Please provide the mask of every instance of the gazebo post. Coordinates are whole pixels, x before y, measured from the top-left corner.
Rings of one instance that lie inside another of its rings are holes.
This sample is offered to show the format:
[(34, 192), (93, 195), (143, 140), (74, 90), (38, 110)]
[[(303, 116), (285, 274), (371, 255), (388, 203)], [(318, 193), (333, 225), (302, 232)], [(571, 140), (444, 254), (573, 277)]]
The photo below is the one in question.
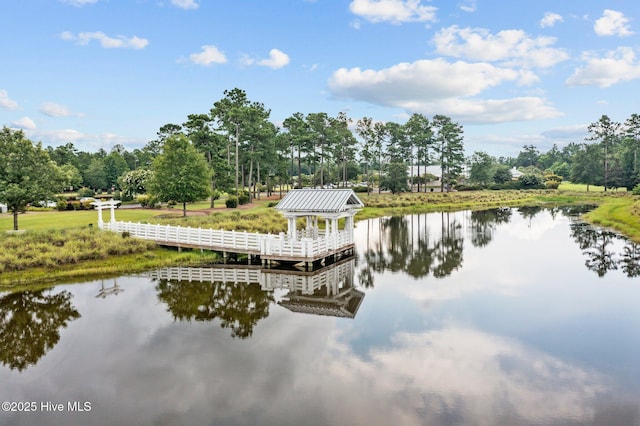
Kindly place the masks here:
[(101, 202), (98, 202), (96, 205), (98, 212), (98, 228), (101, 229), (102, 229), (103, 225), (103, 221), (102, 208), (103, 206)]
[(113, 223), (115, 222), (115, 203), (114, 201), (110, 201), (110, 222)]
[(289, 216), (288, 219), (288, 234), (291, 239), (296, 240), (297, 238), (296, 233), (297, 235), (296, 228), (296, 217), (294, 216)]

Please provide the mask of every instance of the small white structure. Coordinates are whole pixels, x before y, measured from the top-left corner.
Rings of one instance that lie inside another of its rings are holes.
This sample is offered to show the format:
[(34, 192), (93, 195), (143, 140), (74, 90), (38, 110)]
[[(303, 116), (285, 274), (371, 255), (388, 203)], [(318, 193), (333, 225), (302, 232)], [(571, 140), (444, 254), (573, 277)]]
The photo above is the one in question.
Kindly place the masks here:
[[(294, 241), (303, 237), (318, 238), (319, 233), (318, 222), (319, 217), (325, 219), (325, 235), (335, 235), (339, 233), (338, 220), (344, 217), (346, 221), (343, 232), (353, 234), (354, 222), (353, 217), (364, 205), (352, 189), (325, 190), (321, 189), (297, 189), (289, 192), (277, 205), (275, 209), (281, 212), (288, 221), (288, 228), (287, 235)], [(297, 220), (300, 216), (306, 218), (306, 227), (302, 230), (297, 230)]]
[(516, 169), (515, 165), (510, 171), (512, 179), (512, 180), (516, 180), (523, 175), (523, 173)]
[(0, 213), (6, 213), (8, 210), (8, 208), (6, 204), (4, 204), (0, 203)]
[(98, 225), (99, 229), (103, 229), (104, 226), (102, 210), (105, 208), (110, 208), (110, 223), (116, 223), (115, 216), (115, 209), (118, 207), (116, 206), (122, 202), (118, 200), (114, 200), (102, 201), (97, 200), (90, 203), (95, 206), (98, 212)]

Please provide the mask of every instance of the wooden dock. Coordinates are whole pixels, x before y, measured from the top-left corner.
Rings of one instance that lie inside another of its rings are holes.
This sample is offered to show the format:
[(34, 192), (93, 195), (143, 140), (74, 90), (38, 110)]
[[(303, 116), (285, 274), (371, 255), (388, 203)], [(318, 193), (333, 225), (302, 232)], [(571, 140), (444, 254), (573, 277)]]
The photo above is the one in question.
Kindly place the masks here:
[(264, 261), (278, 261), (311, 263), (346, 252), (352, 251), (354, 246), (353, 235), (351, 231), (338, 231), (330, 233), (319, 232), (315, 234), (313, 238), (305, 235), (304, 231), (298, 231), (295, 239), (285, 233), (275, 234), (267, 234), (165, 225), (115, 221), (99, 223), (100, 229), (121, 233), (127, 233), (132, 237), (153, 241), (159, 245), (244, 254), (258, 256)]
[[(288, 221), (287, 233), (267, 234), (152, 224), (115, 221), (115, 209), (119, 201), (97, 201), (92, 203), (98, 209), (98, 228), (125, 234), (132, 237), (153, 241), (159, 245), (217, 251), (225, 253), (239, 253), (260, 258), (264, 266), (274, 261), (281, 262), (305, 263), (307, 269), (314, 263), (331, 257), (335, 258), (345, 253), (353, 254), (354, 245), (354, 216), (364, 205), (352, 190), (325, 190), (303, 189), (289, 191), (276, 207)], [(103, 211), (106, 207), (110, 210), (110, 218), (108, 222), (103, 221)], [(322, 230), (318, 228), (318, 218), (324, 218), (326, 228)], [(303, 229), (298, 229), (298, 219), (305, 219), (306, 225)], [(345, 220), (344, 229), (339, 229), (338, 222), (341, 218)]]

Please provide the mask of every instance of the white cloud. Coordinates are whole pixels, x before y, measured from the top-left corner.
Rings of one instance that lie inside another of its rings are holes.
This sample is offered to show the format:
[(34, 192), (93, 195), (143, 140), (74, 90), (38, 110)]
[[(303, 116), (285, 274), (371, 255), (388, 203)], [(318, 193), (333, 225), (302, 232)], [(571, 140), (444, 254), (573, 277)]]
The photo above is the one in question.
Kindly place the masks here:
[(628, 22), (628, 18), (626, 18), (622, 12), (606, 9), (601, 18), (597, 19), (594, 25), (594, 30), (598, 36), (612, 36), (616, 35), (622, 37), (631, 35), (634, 33), (629, 29)]
[(486, 90), (497, 86), (505, 82), (514, 82), (518, 84), (529, 84), (538, 78), (530, 72), (498, 67), (484, 63), (468, 63), (460, 61), (453, 63), (449, 63), (442, 59), (434, 59), (399, 64), (380, 71), (342, 68), (334, 72), (328, 83), (330, 90), (335, 96), (354, 99), (379, 105), (402, 108), (411, 112), (447, 114), (459, 120), (479, 123), (529, 120), (560, 116), (559, 112), (538, 97), (520, 97), (511, 99), (485, 100), (471, 98)]
[(13, 110), (17, 109), (18, 107), (18, 103), (10, 98), (7, 91), (5, 90), (0, 90), (0, 107), (4, 109)]
[(66, 107), (62, 105), (52, 102), (45, 102), (40, 106), (39, 111), (47, 116), (56, 117), (83, 116), (81, 114), (75, 113), (70, 110)]
[(437, 52), (444, 55), (472, 60), (487, 61), (497, 61), (502, 62), (506, 65), (516, 65), (539, 68), (546, 68), (568, 59), (569, 55), (563, 50), (551, 47), (557, 40), (552, 37), (543, 37), (531, 38), (523, 30), (504, 30), (492, 35), (488, 30), (480, 28), (460, 28), (456, 26), (441, 29), (433, 38)]
[(288, 55), (278, 49), (271, 49), (269, 53), (269, 58), (258, 61), (257, 64), (263, 66), (269, 67), (274, 69), (278, 69), (283, 67), (289, 64), (290, 60)]
[(552, 139), (555, 140), (560, 139), (583, 140), (588, 134), (588, 124), (584, 124), (580, 125), (576, 125), (554, 128), (544, 131), (540, 134), (548, 139)]
[(560, 14), (550, 12), (546, 12), (544, 16), (541, 20), (539, 24), (542, 28), (549, 27), (553, 27), (555, 24), (559, 22), (563, 22), (563, 18)]
[(75, 142), (84, 139), (86, 135), (76, 130), (72, 129), (62, 129), (58, 130), (35, 130), (29, 133), (29, 137), (37, 139), (42, 140), (44, 145), (55, 145), (60, 143)]
[(640, 78), (640, 65), (632, 48), (628, 47), (620, 47), (615, 50), (610, 51), (603, 57), (598, 57), (588, 52), (582, 55), (586, 65), (576, 69), (573, 75), (566, 80), (566, 84), (570, 86), (575, 86), (596, 85), (603, 88), (609, 87), (615, 84)]
[(171, 4), (180, 8), (185, 9), (197, 9), (200, 5), (193, 0), (171, 0)]
[(249, 66), (253, 65), (256, 61), (256, 60), (247, 54), (242, 53), (240, 56), (239, 62), (241, 66)]
[(219, 50), (216, 46), (212, 45), (205, 45), (201, 47), (202, 51), (199, 53), (194, 53), (189, 55), (189, 59), (195, 64), (208, 66), (214, 63), (222, 64), (227, 62), (227, 59), (224, 53)]
[(81, 7), (87, 4), (92, 4), (97, 3), (98, 0), (61, 0), (62, 3), (64, 3), (79, 7)]
[(387, 21), (396, 24), (400, 24), (404, 22), (435, 22), (436, 18), (435, 13), (438, 8), (431, 6), (423, 5), (420, 0), (353, 0), (349, 6), (352, 13), (374, 23)]
[(470, 13), (476, 11), (477, 7), (476, 0), (466, 0), (459, 6), (462, 11)]
[(95, 32), (81, 32), (76, 35), (68, 31), (66, 31), (60, 34), (61, 39), (68, 41), (72, 41), (80, 45), (87, 45), (93, 40), (97, 40), (103, 48), (119, 48), (142, 49), (146, 47), (149, 43), (147, 39), (136, 37), (138, 36), (128, 37), (120, 35), (115, 37), (111, 37), (99, 31)]
[(441, 114), (453, 117), (458, 121), (465, 123), (483, 124), (535, 120), (559, 117), (563, 114), (548, 103), (545, 99), (538, 97), (517, 97), (508, 99), (450, 99), (428, 104), (416, 104), (412, 111), (430, 115)]
[(30, 118), (26, 116), (25, 116), (13, 122), (12, 125), (17, 128), (22, 129), (28, 130), (32, 130), (36, 128), (36, 125), (34, 121)]
[(422, 101), (432, 101), (450, 97), (476, 95), (487, 89), (498, 85), (506, 81), (516, 81), (528, 76), (513, 69), (501, 68), (485, 63), (469, 63), (461, 61), (450, 63), (441, 58), (432, 60), (421, 60), (411, 63), (402, 63), (383, 70), (362, 70), (358, 68), (347, 69), (342, 68), (334, 72), (329, 81), (329, 86), (333, 93), (338, 96), (353, 98), (381, 104), (396, 105), (404, 99), (418, 98)]
[(56, 146), (70, 142), (74, 143), (79, 150), (94, 152), (102, 148), (108, 151), (117, 144), (128, 146), (138, 146), (142, 147), (148, 140), (129, 136), (116, 135), (111, 133), (95, 134), (89, 134), (73, 129), (25, 129), (25, 133), (30, 139), (40, 141), (46, 146)]

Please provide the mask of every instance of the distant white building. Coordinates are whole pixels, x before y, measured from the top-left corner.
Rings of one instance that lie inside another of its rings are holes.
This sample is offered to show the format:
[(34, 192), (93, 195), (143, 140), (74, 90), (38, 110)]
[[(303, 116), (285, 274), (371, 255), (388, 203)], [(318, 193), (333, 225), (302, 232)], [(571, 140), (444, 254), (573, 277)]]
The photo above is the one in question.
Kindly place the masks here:
[(517, 170), (515, 166), (510, 170), (511, 175), (513, 180), (516, 180), (523, 175), (523, 173)]
[(0, 213), (6, 213), (8, 210), (7, 205), (0, 203)]

